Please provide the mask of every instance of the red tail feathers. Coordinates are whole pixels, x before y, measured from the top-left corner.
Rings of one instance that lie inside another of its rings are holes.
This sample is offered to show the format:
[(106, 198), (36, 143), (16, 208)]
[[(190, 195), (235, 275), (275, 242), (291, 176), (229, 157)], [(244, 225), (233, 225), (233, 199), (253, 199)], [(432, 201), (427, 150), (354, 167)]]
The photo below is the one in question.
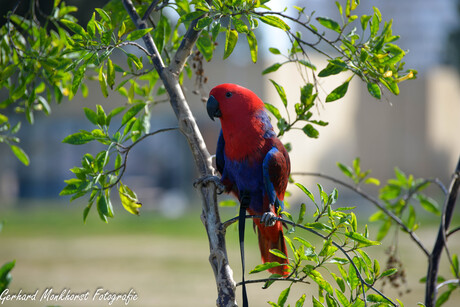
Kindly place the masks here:
[[(284, 238), (283, 231), (283, 227), (281, 222), (277, 221), (274, 226), (266, 226), (260, 223), (258, 219), (254, 221), (257, 226), (259, 246), (263, 263), (270, 262), (288, 263), (288, 259), (283, 259), (274, 255), (270, 253), (270, 249), (277, 249), (287, 255), (287, 250)], [(275, 274), (279, 274), (285, 277), (289, 274), (287, 271), (288, 266), (284, 265), (269, 269), (268, 272)]]

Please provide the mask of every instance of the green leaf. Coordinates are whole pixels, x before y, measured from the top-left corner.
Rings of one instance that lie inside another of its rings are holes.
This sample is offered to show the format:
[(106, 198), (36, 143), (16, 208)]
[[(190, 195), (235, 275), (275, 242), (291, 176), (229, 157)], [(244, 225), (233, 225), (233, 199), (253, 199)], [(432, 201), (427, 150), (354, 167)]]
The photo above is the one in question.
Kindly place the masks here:
[(429, 197), (419, 194), (418, 197), (417, 197), (419, 201), (421, 206), (428, 212), (432, 213), (439, 216), (441, 213), (438, 205), (436, 201), (433, 199)]
[(347, 66), (346, 63), (340, 60), (333, 60), (335, 61), (330, 61), (326, 67), (327, 68), (325, 68), (319, 72), (318, 76), (321, 77), (327, 77), (327, 76), (339, 74), (341, 72), (347, 70)]
[(219, 33), (220, 33), (221, 25), (220, 23), (216, 23), (213, 27), (211, 31), (212, 36), (212, 40), (215, 41)]
[(85, 144), (91, 141), (95, 140), (95, 138), (92, 134), (83, 132), (79, 132), (77, 133), (71, 134), (64, 138), (62, 142), (65, 143), (75, 145), (80, 145)]
[(314, 128), (311, 124), (306, 124), (302, 129), (302, 130), (308, 137), (313, 138), (318, 138), (319, 134), (318, 130)]
[(298, 62), (303, 65), (315, 71), (316, 71), (316, 66), (309, 62), (310, 61), (303, 60), (299, 60)]
[(312, 299), (313, 307), (324, 307), (324, 305), (313, 296), (312, 295)]
[(277, 262), (266, 262), (266, 263), (258, 265), (252, 270), (248, 273), (251, 274), (260, 272), (273, 268), (278, 267), (284, 265)]
[(320, 288), (326, 290), (329, 294), (333, 295), (333, 289), (331, 285), (326, 281), (318, 271), (315, 270), (310, 272), (309, 276), (312, 280), (318, 284)]
[(94, 11), (92, 17), (90, 20), (87, 25), (86, 29), (89, 36), (92, 40), (94, 38), (96, 31), (95, 15)]
[(367, 302), (376, 303), (389, 303), (389, 301), (385, 298), (383, 296), (376, 294), (371, 294), (373, 293), (369, 294), (368, 293), (367, 298), (366, 296)]
[(99, 125), (103, 126), (107, 124), (107, 116), (102, 106), (100, 105), (98, 105), (96, 106), (97, 110), (97, 114), (98, 118), (97, 120)]
[(331, 92), (326, 98), (326, 102), (331, 102), (339, 99), (343, 97), (344, 97), (347, 92), (349, 84), (351, 79), (349, 78), (348, 80), (338, 87)]
[(10, 273), (13, 268), (14, 268), (15, 264), (15, 260), (11, 261), (4, 264), (0, 267), (0, 293), (3, 293), (4, 290), (7, 289), (12, 279), (11, 273)]
[(248, 34), (249, 32), (249, 30), (246, 24), (240, 19), (233, 17), (231, 19), (236, 31), (240, 33)]
[(451, 269), (453, 276), (458, 276), (459, 272), (459, 263), (458, 256), (457, 254), (453, 254), (452, 257), (452, 262)]
[(354, 177), (353, 176), (352, 169), (349, 167), (339, 162), (337, 162), (337, 165), (340, 169), (344, 175), (350, 178)]
[(211, 60), (213, 56), (214, 45), (212, 42), (208, 32), (205, 31), (204, 30), (198, 39), (196, 45), (198, 49), (207, 61)]
[(353, 290), (357, 288), (360, 282), (356, 271), (353, 265), (349, 265), (348, 275), (348, 279), (351, 290)]
[(442, 306), (444, 303), (448, 301), (451, 294), (456, 288), (457, 287), (451, 287), (446, 291), (439, 295), (436, 301), (436, 305), (434, 306), (438, 307)]
[(338, 291), (338, 289), (335, 289), (336, 295), (338, 299), (342, 305), (343, 306), (350, 306), (350, 303), (346, 297), (342, 292)]
[(148, 33), (154, 29), (152, 28), (148, 28), (144, 29), (141, 29), (135, 30), (128, 34), (126, 38), (126, 40), (130, 41), (134, 41), (141, 38)]
[(267, 103), (265, 103), (265, 108), (277, 118), (278, 120), (282, 118), (282, 117), (278, 109), (279, 108), (277, 108), (271, 104)]
[(143, 103), (138, 103), (129, 109), (123, 116), (121, 126), (123, 126), (139, 113), (145, 106), (147, 104)]
[(83, 221), (85, 224), (90, 210), (91, 208), (92, 203), (91, 203), (86, 207), (85, 208), (83, 212)]
[(287, 300), (288, 296), (290, 292), (291, 287), (289, 285), (289, 287), (283, 290), (280, 294), (278, 300), (278, 306), (282, 306), (283, 307)]
[(180, 17), (177, 23), (178, 25), (181, 23), (188, 22), (196, 19), (200, 17), (206, 13), (207, 12), (203, 11), (199, 10), (200, 11), (196, 11), (188, 13)]
[(384, 222), (380, 228), (377, 234), (376, 239), (377, 241), (381, 241), (387, 234), (392, 225), (391, 220), (388, 220)]
[(194, 29), (198, 31), (203, 29), (211, 24), (213, 20), (211, 17), (206, 17), (199, 19)]
[(286, 108), (287, 104), (287, 99), (286, 94), (284, 88), (274, 81), (275, 80), (270, 79), (270, 81), (274, 86), (283, 103), (283, 104)]
[(366, 184), (372, 184), (378, 186), (380, 185), (380, 180), (377, 179), (372, 177), (368, 177), (370, 178), (365, 178), (367, 179), (363, 182)]
[(168, 22), (164, 16), (162, 15), (160, 19), (160, 21), (157, 25), (153, 33), (153, 40), (159, 52), (162, 53), (164, 46), (165, 46), (167, 37), (165, 32), (166, 26)]
[(233, 30), (227, 29), (226, 34), (226, 38), (224, 54), (223, 59), (225, 59), (229, 57), (233, 51), (235, 47), (238, 40), (238, 32), (235, 30)]
[(306, 296), (304, 293), (297, 301), (295, 307), (303, 307), (306, 297)]
[(367, 85), (368, 92), (375, 98), (377, 99), (381, 99), (381, 92), (380, 88), (377, 83), (368, 82)]
[(301, 203), (301, 207), (299, 213), (298, 219), (296, 223), (298, 224), (302, 224), (304, 219), (304, 216), (306, 211), (306, 207), (305, 203)]
[(95, 9), (103, 20), (108, 24), (110, 25), (111, 23), (111, 19), (108, 13), (104, 10), (100, 8), (95, 8)]
[(326, 302), (328, 307), (337, 307), (340, 305), (338, 305), (336, 300), (332, 295), (328, 293), (326, 296)]
[(295, 183), (295, 185), (301, 189), (312, 201), (313, 202), (315, 202), (314, 196), (306, 187), (299, 183)]
[(102, 192), (100, 196), (98, 197), (97, 202), (97, 206), (98, 212), (104, 216), (109, 217), (113, 217), (113, 213), (111, 207), (110, 198), (109, 200), (105, 193)]
[(367, 27), (369, 21), (372, 17), (373, 16), (363, 15), (360, 18), (361, 26), (363, 31), (365, 31)]
[(376, 276), (378, 276), (380, 273), (380, 266), (379, 262), (375, 259), (374, 260), (373, 267), (373, 271)]
[(280, 50), (276, 48), (270, 47), (269, 50), (269, 52), (275, 55), (279, 55), (281, 54)]
[(262, 75), (264, 75), (278, 70), (278, 69), (283, 65), (279, 63), (275, 63), (264, 70), (262, 71)]
[(20, 161), (26, 166), (28, 166), (30, 162), (28, 155), (24, 152), (24, 150), (19, 147), (15, 145), (10, 145), (10, 149), (11, 149), (13, 153), (18, 159)]
[(107, 79), (105, 74), (103, 71), (103, 66), (101, 66), (99, 70), (99, 72), (98, 77), (101, 89), (101, 91), (104, 97), (108, 97), (107, 83)]
[(236, 200), (232, 199), (228, 199), (226, 200), (220, 201), (219, 204), (220, 207), (234, 207), (238, 206), (238, 202)]
[(119, 107), (118, 107), (112, 110), (107, 116), (107, 121), (106, 119), (107, 125), (109, 125), (112, 118), (122, 112), (127, 108), (123, 106)]
[(107, 83), (110, 87), (112, 90), (115, 83), (115, 71), (113, 63), (110, 58), (107, 61)]
[(252, 61), (255, 63), (257, 62), (258, 54), (258, 46), (257, 39), (255, 35), (252, 31), (249, 31), (247, 34), (247, 39), (250, 51)]
[(281, 19), (275, 16), (268, 15), (270, 16), (260, 16), (259, 19), (266, 24), (270, 25), (271, 26), (279, 28), (285, 31), (290, 30), (290, 27)]
[(274, 255), (278, 257), (283, 259), (287, 259), (287, 256), (281, 251), (277, 249), (270, 249), (269, 252)]
[(139, 209), (142, 205), (139, 201), (137, 195), (127, 186), (120, 182), (119, 190), (119, 194), (123, 207), (130, 213), (135, 215), (139, 215)]
[(72, 91), (74, 95), (75, 95), (80, 85), (85, 73), (86, 69), (86, 65), (84, 64), (80, 66), (74, 74), (72, 84)]
[(380, 278), (388, 276), (395, 274), (398, 270), (395, 268), (391, 268), (393, 269), (389, 269), (383, 272), (380, 276)]
[(338, 33), (341, 33), (341, 28), (339, 24), (335, 21), (329, 18), (325, 17), (317, 17), (316, 19), (319, 23), (325, 27)]
[(84, 37), (88, 37), (88, 35), (84, 29), (78, 24), (69, 20), (63, 19), (61, 19), (60, 22), (62, 23), (73, 32)]
[(382, 244), (381, 243), (377, 241), (373, 241), (366, 238), (361, 234), (354, 232), (346, 232), (345, 235), (356, 242), (357, 242), (365, 246), (378, 245)]

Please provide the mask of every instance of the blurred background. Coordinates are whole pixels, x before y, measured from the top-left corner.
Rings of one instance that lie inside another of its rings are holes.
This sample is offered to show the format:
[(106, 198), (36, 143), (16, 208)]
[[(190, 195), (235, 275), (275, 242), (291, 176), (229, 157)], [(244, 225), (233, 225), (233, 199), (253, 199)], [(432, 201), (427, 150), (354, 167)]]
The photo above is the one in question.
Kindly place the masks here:
[[(135, 288), (141, 299), (131, 306), (182, 306), (186, 297), (189, 306), (214, 306), (215, 288), (211, 269), (207, 262), (208, 248), (204, 229), (199, 219), (200, 200), (191, 183), (197, 176), (186, 140), (177, 132), (168, 132), (149, 138), (134, 148), (129, 157), (129, 165), (123, 181), (135, 190), (143, 204), (140, 217), (131, 216), (115, 201), (116, 218), (106, 225), (100, 222), (93, 211), (85, 226), (81, 220), (84, 204), (76, 201), (69, 204), (68, 199), (58, 195), (65, 185), (64, 180), (73, 177), (69, 169), (79, 164), (84, 152), (97, 153), (99, 148), (96, 144), (77, 146), (60, 143), (64, 137), (81, 129), (90, 128), (82, 108), (102, 104), (107, 111), (125, 103), (124, 97), (110, 91), (108, 100), (101, 95), (98, 82), (89, 82), (89, 97), (85, 100), (79, 94), (71, 101), (52, 106), (52, 113), (49, 117), (38, 115), (32, 127), (24, 120), (20, 135), (22, 148), (29, 154), (32, 163), (27, 167), (18, 162), (6, 146), (0, 146), (0, 220), (5, 222), (0, 238), (0, 264), (13, 259), (17, 260), (13, 275), (12, 289), (28, 290), (71, 287), (73, 291), (93, 290), (100, 286), (120, 292)], [(394, 176), (394, 166), (415, 177), (438, 178), (447, 186), (460, 154), (460, 52), (460, 1), (456, 0), (376, 0), (362, 2), (358, 14), (372, 14), (372, 5), (379, 8), (385, 21), (393, 18), (393, 33), (402, 36), (398, 44), (409, 52), (405, 59), (407, 68), (418, 70), (418, 78), (400, 84), (400, 95), (395, 97), (388, 93), (379, 101), (369, 95), (364, 83), (354, 79), (345, 98), (319, 107), (315, 117), (331, 124), (319, 129), (319, 139), (308, 139), (300, 132), (292, 131), (281, 140), (294, 146), (291, 153), (292, 171), (318, 172), (340, 177), (336, 162), (350, 165), (354, 157), (360, 157), (363, 169), (372, 169), (372, 175), (384, 182)], [(197, 89), (205, 95), (216, 85), (223, 83), (237, 83), (251, 89), (265, 101), (279, 106), (281, 102), (268, 77), (285, 87), (291, 106), (299, 100), (301, 82), (294, 67), (284, 66), (276, 72), (263, 77), (260, 72), (272, 63), (282, 61), (264, 50), (275, 45), (285, 53), (288, 44), (282, 32), (260, 26), (259, 63), (251, 63), (246, 41), (241, 39), (234, 52), (226, 61), (222, 61), (222, 50), (217, 50), (212, 61), (204, 64), (204, 73), (209, 81), (198, 89), (194, 79), (185, 82), (186, 94), (210, 152), (214, 153), (220, 125), (207, 117), (202, 97), (193, 93)], [(307, 11), (316, 11), (315, 16), (338, 17), (334, 1), (315, 0), (305, 1), (273, 1), (273, 10), (281, 10), (287, 5), (307, 5)], [(178, 125), (167, 103), (154, 107), (151, 123), (151, 130)], [(340, 206), (357, 205), (363, 222), (374, 208), (343, 189), (339, 189)], [(78, 7), (77, 18), (85, 25), (96, 7), (102, 7), (107, 1), (66, 1)], [(417, 282), (422, 274), (408, 278), (408, 288), (413, 289), (406, 305), (411, 306), (423, 299), (423, 285)], [(413, 243), (409, 242), (400, 251), (401, 258), (423, 273), (426, 269), (426, 260), (410, 258)], [(230, 231), (228, 243), (237, 281), (240, 273), (236, 232)], [(319, 81), (323, 99), (348, 76), (344, 74)], [(328, 192), (335, 186), (318, 178), (296, 178), (312, 191), (316, 191), (316, 183), (321, 182)], [(249, 266), (258, 264), (258, 253), (254, 236), (248, 234)], [(276, 301), (275, 290), (271, 298), (256, 285), (250, 287), (257, 302)], [(437, 229), (431, 228), (419, 235), (430, 245)], [(14, 5), (14, 1), (2, 0), (0, 4), (1, 17)], [(326, 66), (325, 60), (312, 53), (311, 60), (320, 70)], [(302, 200), (291, 185), (293, 212)], [(223, 220), (237, 214), (234, 208), (222, 208)], [(376, 195), (378, 187), (368, 187), (367, 191)], [(426, 220), (427, 225), (435, 225), (437, 220)], [(457, 306), (452, 299), (446, 306)], [(458, 209), (454, 224), (459, 224)], [(79, 306), (66, 303), (62, 306)]]

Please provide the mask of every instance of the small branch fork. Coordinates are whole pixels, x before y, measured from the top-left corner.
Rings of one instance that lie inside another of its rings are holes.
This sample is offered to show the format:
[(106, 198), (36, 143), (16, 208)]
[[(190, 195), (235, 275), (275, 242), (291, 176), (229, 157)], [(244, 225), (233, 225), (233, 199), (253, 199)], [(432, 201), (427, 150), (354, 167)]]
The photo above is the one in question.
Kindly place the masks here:
[[(333, 245), (339, 249), (344, 255), (348, 260), (353, 267), (361, 283), (362, 293), (365, 306), (367, 306), (366, 298), (365, 287), (367, 287), (383, 297), (392, 305), (396, 307), (397, 305), (381, 292), (372, 285), (367, 283), (362, 276), (358, 268), (351, 258), (346, 250), (339, 244), (333, 241), (331, 241)], [(312, 229), (288, 220), (278, 217), (274, 217), (276, 220), (289, 225), (300, 228), (309, 232), (327, 241), (328, 237), (323, 235)], [(293, 278), (281, 279), (283, 278), (278, 279), (268, 278), (267, 279), (247, 280), (244, 284), (255, 283), (266, 282), (271, 280), (290, 281), (294, 283), (299, 282), (309, 283), (302, 280)], [(225, 231), (226, 228), (237, 221), (238, 221), (238, 217), (236, 217), (223, 222), (221, 230)], [(253, 219), (262, 218), (262, 215), (246, 215), (246, 219)], [(242, 284), (242, 281), (236, 284), (238, 286)]]
[[(214, 169), (212, 165), (212, 160), (197, 124), (186, 100), (184, 93), (178, 80), (181, 72), (201, 32), (194, 29), (199, 19), (192, 21), (182, 41), (171, 62), (170, 66), (166, 67), (150, 33), (146, 34), (143, 38), (146, 49), (151, 56), (152, 62), (155, 69), (159, 74), (164, 86), (168, 93), (171, 106), (177, 118), (180, 130), (189, 144), (200, 177), (214, 175)], [(236, 288), (232, 271), (229, 265), (225, 240), (225, 233), (218, 231), (221, 223), (217, 202), (216, 184), (206, 184), (197, 185), (202, 197), (202, 220), (207, 232), (210, 250), (209, 260), (214, 272), (218, 293), (217, 306), (224, 307), (237, 307), (235, 295)], [(149, 14), (145, 14), (142, 19), (138, 14), (131, 0), (122, 0), (123, 5), (138, 29), (143, 29), (147, 28), (146, 20)], [(147, 11), (151, 12), (158, 6), (159, 0), (153, 0)]]

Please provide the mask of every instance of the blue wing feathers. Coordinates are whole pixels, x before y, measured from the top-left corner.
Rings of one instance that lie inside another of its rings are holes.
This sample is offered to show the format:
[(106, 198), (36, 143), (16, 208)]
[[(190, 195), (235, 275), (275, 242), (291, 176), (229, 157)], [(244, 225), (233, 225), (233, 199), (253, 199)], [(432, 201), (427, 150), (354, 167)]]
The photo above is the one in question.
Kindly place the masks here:
[(263, 164), (263, 179), (266, 193), (267, 193), (269, 200), (269, 204), (274, 204), (277, 198), (275, 189), (273, 183), (270, 178), (270, 174), (269, 169), (270, 163), (276, 154), (279, 153), (278, 149), (274, 146), (267, 154), (264, 159)]

